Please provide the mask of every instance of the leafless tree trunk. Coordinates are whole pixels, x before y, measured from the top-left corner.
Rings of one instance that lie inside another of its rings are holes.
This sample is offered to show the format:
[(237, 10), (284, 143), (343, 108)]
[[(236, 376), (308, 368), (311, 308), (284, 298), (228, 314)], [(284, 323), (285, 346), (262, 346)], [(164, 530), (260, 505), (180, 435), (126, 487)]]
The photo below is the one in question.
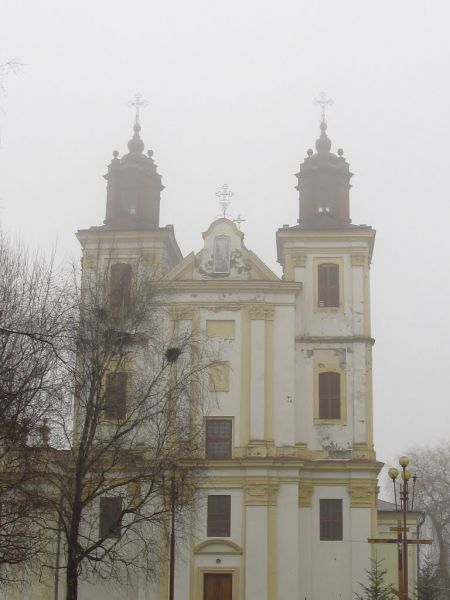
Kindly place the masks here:
[(435, 566), (439, 587), (443, 592), (443, 597), (448, 597), (450, 593), (450, 460), (450, 444), (443, 444), (433, 448), (414, 448), (409, 454), (411, 461), (411, 472), (416, 472), (418, 477), (416, 491), (416, 506), (426, 514), (432, 526), (434, 542), (429, 562)]
[(0, 580), (5, 584), (22, 577), (23, 571), (38, 554), (41, 548), (41, 533), (34, 523), (40, 509), (33, 495), (28, 494), (35, 478), (33, 466), (36, 458), (36, 445), (48, 442), (43, 421), (51, 418), (53, 399), (60, 391), (62, 381), (61, 360), (64, 353), (67, 309), (62, 273), (58, 273), (52, 261), (40, 256), (31, 258), (20, 243), (12, 241), (0, 231), (0, 472)]
[(138, 572), (151, 579), (160, 569), (171, 511), (171, 479), (177, 478), (176, 519), (181, 523), (194, 498), (195, 480), (202, 466), (199, 450), (203, 447), (202, 424), (199, 414), (205, 370), (210, 361), (201, 354), (196, 333), (169, 317), (164, 307), (164, 296), (157, 291), (158, 284), (150, 281), (144, 266), (137, 259), (128, 265), (115, 266), (113, 259), (104, 274), (100, 267), (84, 273), (80, 296), (71, 302), (81, 308), (66, 331), (73, 337), (71, 356), (65, 363), (67, 392), (72, 391), (74, 400), (73, 421), (67, 421), (69, 394), (59, 395), (52, 423), (52, 440), (60, 447), (37, 472), (45, 472), (46, 482), (42, 502), (47, 508), (45, 528), (63, 536), (67, 600), (78, 599), (79, 578), (105, 578), (124, 581)]

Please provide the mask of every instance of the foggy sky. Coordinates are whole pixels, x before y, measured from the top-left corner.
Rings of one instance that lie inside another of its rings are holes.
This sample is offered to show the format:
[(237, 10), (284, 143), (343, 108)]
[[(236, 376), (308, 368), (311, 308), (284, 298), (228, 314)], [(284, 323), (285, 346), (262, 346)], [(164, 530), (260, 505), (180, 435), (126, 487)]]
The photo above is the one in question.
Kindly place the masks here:
[(245, 243), (280, 275), (276, 261), (275, 230), (285, 223), (294, 225), (299, 215), (294, 173), (319, 134), (319, 110), (311, 101), (323, 89), (335, 100), (328, 112), (328, 131), (333, 151), (342, 146), (352, 169), (351, 214), (354, 223), (368, 223), (378, 230), (371, 274), (374, 351), (375, 444), (379, 459), (389, 461), (415, 444), (429, 444), (450, 437), (449, 196), (450, 91), (449, 76), (450, 40), (448, 33), (450, 10), (446, 1), (419, 2), (412, 0), (291, 0), (201, 0), (127, 1), (2, 0), (0, 7), (0, 63), (15, 57), (24, 64), (21, 73), (3, 78), (4, 93), (0, 99), (0, 218), (3, 229), (20, 235), (26, 243), (48, 250), (57, 243), (60, 259), (80, 257), (75, 230), (103, 222), (106, 197), (104, 174), (115, 148), (123, 155), (132, 132), (133, 110), (126, 103), (139, 91), (150, 101), (141, 117), (143, 141), (154, 153), (165, 187), (161, 204), (161, 224), (173, 223), (183, 255), (202, 246), (201, 234), (220, 211), (215, 193), (225, 181), (235, 193), (230, 213), (244, 215)]

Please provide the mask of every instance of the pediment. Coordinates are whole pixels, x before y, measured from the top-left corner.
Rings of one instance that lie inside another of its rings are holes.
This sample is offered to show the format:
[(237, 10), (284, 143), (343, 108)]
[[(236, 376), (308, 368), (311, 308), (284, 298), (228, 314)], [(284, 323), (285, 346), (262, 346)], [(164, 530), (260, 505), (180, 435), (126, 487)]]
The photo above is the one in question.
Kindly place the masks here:
[(281, 282), (280, 278), (253, 252), (247, 249), (243, 241), (244, 235), (233, 222), (225, 218), (220, 218), (212, 223), (207, 231), (203, 233), (204, 243), (203, 247), (197, 254), (191, 253), (180, 263), (165, 276), (164, 280), (175, 281), (195, 281), (208, 280), (221, 281), (225, 280), (240, 281), (256, 281)]
[(215, 539), (209, 539), (199, 544), (194, 547), (194, 554), (243, 554), (242, 547), (232, 541), (220, 538)]

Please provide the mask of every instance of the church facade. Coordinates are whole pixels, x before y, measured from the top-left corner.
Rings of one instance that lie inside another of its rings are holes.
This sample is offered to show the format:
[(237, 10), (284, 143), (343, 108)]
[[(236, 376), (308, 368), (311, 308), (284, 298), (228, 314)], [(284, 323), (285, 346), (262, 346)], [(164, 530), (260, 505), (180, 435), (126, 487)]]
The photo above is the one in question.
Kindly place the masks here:
[[(365, 580), (373, 550), (367, 539), (377, 534), (377, 477), (381, 467), (373, 449), (371, 329), (369, 276), (375, 233), (370, 226), (352, 224), (349, 211), (350, 171), (342, 150), (332, 153), (326, 122), (322, 119), (315, 152), (309, 149), (298, 173), (299, 218), (295, 226), (283, 225), (276, 233), (277, 256), (283, 272), (278, 276), (245, 246), (243, 234), (234, 222), (223, 215), (205, 229), (201, 251), (182, 256), (172, 226), (160, 227), (159, 212), (162, 184), (150, 151), (145, 155), (138, 121), (127, 154), (120, 159), (116, 151), (107, 172), (107, 205), (104, 225), (77, 231), (82, 248), (84, 277), (92, 269), (108, 268), (125, 272), (144, 257), (148, 264), (158, 265), (158, 280), (163, 286), (167, 315), (181, 330), (197, 331), (217, 359), (208, 368), (207, 409), (202, 419), (206, 471), (200, 482), (198, 508), (183, 540), (177, 542), (174, 595), (175, 600), (350, 600)], [(151, 586), (138, 575), (123, 586), (103, 580), (80, 581), (79, 599), (165, 600), (169, 598), (168, 552), (161, 563), (159, 580)], [(7, 594), (7, 598), (64, 599), (64, 574), (51, 570), (28, 588)]]
[[(203, 248), (182, 258), (172, 226), (159, 227), (160, 178), (150, 152), (145, 156), (138, 123), (127, 155), (120, 159), (116, 152), (107, 172), (108, 192), (105, 225), (78, 232), (86, 266), (92, 253), (113, 251), (118, 262), (131, 262), (143, 252), (158, 258), (171, 312), (184, 327), (197, 329), (221, 356), (209, 373), (211, 402), (204, 418), (207, 473), (199, 493), (202, 499), (189, 540), (178, 546), (175, 574), (175, 599), (182, 600), (322, 600), (330, 598), (350, 599), (365, 577), (372, 551), (367, 539), (376, 533), (377, 476), (380, 468), (373, 449), (371, 336), (369, 276), (375, 233), (371, 226), (351, 224), (349, 207), (350, 171), (341, 149), (332, 154), (324, 118), (315, 151), (309, 150), (298, 171), (299, 221), (293, 226), (283, 225), (276, 233), (277, 256), (283, 272), (280, 279), (244, 243), (244, 236), (234, 222), (225, 217), (213, 221), (203, 234)], [(164, 600), (168, 597), (168, 575), (166, 571), (153, 589), (137, 583), (125, 593), (127, 598)], [(115, 590), (83, 584), (81, 597), (115, 598)]]

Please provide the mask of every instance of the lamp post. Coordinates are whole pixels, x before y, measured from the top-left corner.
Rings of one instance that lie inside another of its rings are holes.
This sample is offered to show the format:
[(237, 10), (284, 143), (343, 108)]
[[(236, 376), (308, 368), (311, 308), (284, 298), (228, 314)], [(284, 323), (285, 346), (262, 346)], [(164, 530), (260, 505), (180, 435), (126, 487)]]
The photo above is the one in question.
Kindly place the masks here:
[[(396, 509), (400, 514), (397, 527), (398, 553), (399, 593), (399, 598), (403, 600), (408, 600), (408, 559), (407, 514), (409, 510), (413, 511), (415, 486), (417, 478), (415, 474), (412, 478), (413, 483), (412, 487), (411, 504), (410, 506), (410, 495), (409, 482), (411, 478), (410, 470), (406, 468), (410, 465), (408, 456), (401, 456), (399, 460), (399, 464), (401, 468), (401, 473), (397, 468), (393, 467), (389, 469), (388, 473), (393, 483), (394, 491), (394, 496)], [(397, 502), (397, 480), (400, 474), (399, 489), (399, 506)]]
[[(397, 544), (398, 550), (398, 590), (392, 589), (393, 593), (401, 600), (409, 600), (408, 591), (408, 545), (432, 544), (432, 540), (428, 539), (408, 539), (407, 534), (408, 530), (407, 525), (407, 512), (414, 509), (414, 498), (415, 486), (417, 478), (415, 474), (412, 478), (413, 483), (412, 487), (411, 502), (410, 504), (410, 495), (409, 482), (411, 478), (411, 474), (407, 467), (409, 463), (408, 457), (402, 456), (399, 460), (401, 471), (394, 467), (389, 469), (388, 473), (393, 483), (396, 510), (399, 514), (399, 518), (397, 523), (397, 527), (391, 527), (390, 530), (396, 532), (398, 536), (394, 539), (388, 538), (368, 538), (369, 544)], [(399, 487), (399, 494), (400, 506), (397, 502), (397, 477), (401, 476)]]

